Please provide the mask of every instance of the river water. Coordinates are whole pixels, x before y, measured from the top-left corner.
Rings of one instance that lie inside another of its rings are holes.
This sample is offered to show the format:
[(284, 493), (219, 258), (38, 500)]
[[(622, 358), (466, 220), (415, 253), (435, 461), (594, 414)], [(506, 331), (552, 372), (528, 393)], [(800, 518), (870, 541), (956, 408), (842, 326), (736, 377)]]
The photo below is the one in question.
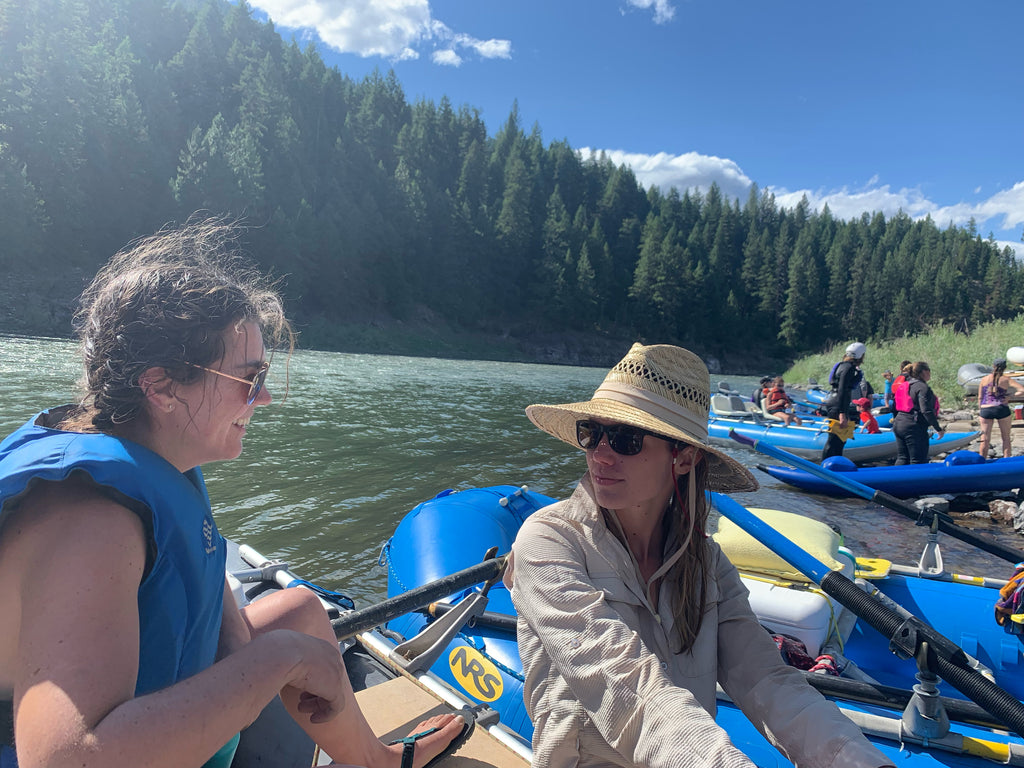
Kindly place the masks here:
[[(581, 453), (537, 430), (522, 413), (526, 404), (587, 400), (607, 371), (596, 368), (297, 351), (287, 367), (288, 397), (284, 398), (287, 365), (279, 354), (267, 380), (276, 402), (257, 411), (248, 431), (243, 455), (234, 461), (204, 467), (216, 518), (223, 534), (252, 545), (266, 555), (284, 558), (301, 576), (346, 592), (363, 604), (386, 596), (386, 572), (376, 564), (380, 549), (406, 511), (443, 490), (501, 484), (522, 485), (557, 498), (568, 494), (586, 467)], [(839, 526), (849, 547), (858, 554), (915, 563), (925, 542), (925, 531), (898, 514), (859, 499), (834, 499), (799, 492), (754, 469), (762, 489), (734, 497), (745, 506), (776, 508), (805, 514)], [(0, 435), (6, 435), (42, 408), (72, 401), (79, 369), (75, 344), (66, 340), (0, 337)], [(1011, 565), (948, 536), (940, 538), (947, 571), (1007, 578)], [(750, 468), (769, 460), (739, 446), (724, 450)], [(756, 378), (720, 375), (713, 382), (725, 380), (743, 393), (753, 389)], [(1003, 543), (1024, 549), (1024, 540), (1006, 527), (999, 532)]]

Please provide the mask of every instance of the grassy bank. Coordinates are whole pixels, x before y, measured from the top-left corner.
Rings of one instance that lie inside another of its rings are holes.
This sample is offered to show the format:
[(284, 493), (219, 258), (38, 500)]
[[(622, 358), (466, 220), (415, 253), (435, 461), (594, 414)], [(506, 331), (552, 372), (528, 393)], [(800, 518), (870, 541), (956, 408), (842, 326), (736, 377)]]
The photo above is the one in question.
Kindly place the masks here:
[[(869, 343), (863, 369), (865, 375), (876, 391), (881, 392), (884, 384), (883, 373), (887, 368), (897, 373), (901, 360), (927, 361), (932, 371), (931, 386), (940, 399), (943, 411), (967, 404), (962, 387), (956, 382), (957, 371), (962, 364), (979, 362), (990, 366), (994, 358), (1004, 356), (1009, 347), (1024, 346), (1024, 314), (1011, 321), (1001, 321), (980, 326), (968, 334), (954, 332), (950, 326), (938, 326), (925, 333), (879, 344)], [(826, 389), (828, 376), (833, 364), (841, 359), (844, 349), (851, 340), (846, 340), (826, 352), (797, 360), (784, 374), (788, 385), (806, 385), (811, 377)]]

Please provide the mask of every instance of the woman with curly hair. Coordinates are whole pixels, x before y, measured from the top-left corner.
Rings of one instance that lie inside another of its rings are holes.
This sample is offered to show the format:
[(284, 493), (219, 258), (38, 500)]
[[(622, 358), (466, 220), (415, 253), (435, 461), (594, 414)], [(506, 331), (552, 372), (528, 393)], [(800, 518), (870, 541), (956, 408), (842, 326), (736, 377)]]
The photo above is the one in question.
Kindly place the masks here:
[[(277, 695), (304, 730), (336, 760), (351, 764), (400, 768), (403, 745), (389, 746), (376, 739), (356, 704), (330, 623), (316, 596), (306, 589), (285, 589), (239, 610), (225, 581), (226, 546), (214, 522), (200, 464), (237, 458), (256, 409), (272, 401), (266, 383), (269, 349), (291, 349), (293, 336), (277, 292), (234, 253), (235, 227), (207, 219), (142, 239), (112, 258), (86, 289), (77, 319), (84, 365), (81, 402), (41, 412), (0, 444), (0, 706), (13, 718), (13, 733), (0, 733), (0, 765), (30, 768), (58, 765), (119, 768), (140, 765), (180, 768), (230, 765), (238, 736)], [(421, 766), (445, 749), (463, 727), (462, 720), (446, 714), (424, 722), (412, 764)]]

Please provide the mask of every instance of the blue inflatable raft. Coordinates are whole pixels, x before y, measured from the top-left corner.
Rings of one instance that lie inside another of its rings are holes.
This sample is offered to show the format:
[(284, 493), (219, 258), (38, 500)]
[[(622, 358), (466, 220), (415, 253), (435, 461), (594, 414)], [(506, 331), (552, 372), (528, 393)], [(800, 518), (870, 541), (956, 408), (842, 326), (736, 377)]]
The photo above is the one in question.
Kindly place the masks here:
[[(745, 577), (754, 610), (767, 628), (803, 639), (813, 656), (826, 647), (852, 661), (858, 680), (829, 677), (826, 684), (837, 687), (830, 693), (820, 689), (864, 729), (870, 740), (901, 768), (992, 765), (963, 745), (981, 742), (995, 761), (1024, 762), (1024, 743), (1019, 736), (1006, 733), (948, 684), (941, 689), (957, 737), (943, 740), (956, 746), (946, 752), (937, 738), (918, 743), (904, 731), (899, 716), (917, 680), (915, 663), (890, 653), (889, 640), (821, 591), (794, 584), (778, 572), (743, 553), (738, 561), (732, 552), (749, 552), (746, 546), (733, 550), (723, 537), (724, 520), (715, 537)], [(392, 597), (478, 563), (490, 549), (507, 552), (524, 518), (553, 499), (513, 485), (446, 492), (417, 506), (404, 518), (380, 554), (388, 572), (388, 593)], [(832, 554), (858, 575), (873, 578), (868, 589), (912, 610), (918, 618), (960, 646), (1014, 700), (1024, 695), (1024, 659), (1019, 636), (1006, 633), (991, 617), (1000, 582), (947, 575), (926, 579), (910, 567), (874, 567), (835, 547)], [(462, 627), (429, 669), (458, 692), (497, 711), (502, 722), (529, 740), (533, 730), (522, 701), (523, 676), (514, 631), (515, 614), (509, 592), (499, 580), (489, 588), (487, 612), (473, 623)], [(773, 748), (729, 701), (721, 700), (716, 717), (735, 744), (761, 766), (790, 766), (789, 762)], [(432, 623), (429, 612), (410, 613), (388, 623), (386, 633), (397, 641), (415, 636)], [(828, 527), (798, 516), (767, 510), (753, 510), (773, 526), (800, 524)], [(453, 606), (480, 590), (469, 590), (451, 595), (445, 602)], [(791, 529), (785, 533), (798, 542)]]
[[(736, 444), (729, 436), (731, 430), (742, 436), (770, 444), (806, 459), (820, 460), (828, 437), (826, 422), (814, 422), (799, 426), (745, 418), (727, 417), (714, 415), (708, 419), (709, 440), (735, 448)], [(891, 429), (883, 429), (878, 433), (870, 434), (858, 427), (845, 445), (843, 455), (855, 463), (867, 463), (896, 459), (896, 442)], [(948, 433), (941, 439), (932, 437), (929, 444), (929, 456), (965, 448), (978, 436), (978, 432)]]
[[(828, 458), (822, 463), (822, 467), (832, 472), (842, 473), (856, 482), (901, 498), (919, 497), (936, 494), (1010, 490), (1024, 487), (1024, 456), (985, 460), (974, 451), (960, 450), (950, 454), (941, 462), (895, 466), (858, 467), (845, 456)], [(852, 496), (849, 492), (835, 484), (801, 469), (785, 466), (767, 466), (758, 464), (758, 469), (788, 484), (806, 491), (833, 496)]]

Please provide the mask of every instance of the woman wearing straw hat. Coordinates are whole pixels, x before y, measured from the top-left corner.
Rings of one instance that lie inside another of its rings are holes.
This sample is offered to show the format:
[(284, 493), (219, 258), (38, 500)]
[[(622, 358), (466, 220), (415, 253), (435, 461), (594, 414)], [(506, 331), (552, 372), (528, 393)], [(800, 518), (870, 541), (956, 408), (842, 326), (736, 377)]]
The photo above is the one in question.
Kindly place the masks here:
[(685, 349), (666, 345), (634, 345), (587, 402), (527, 407), (527, 416), (541, 429), (585, 452), (588, 470), (571, 497), (532, 514), (522, 527), (513, 546), (512, 596), (519, 615), (518, 636), (525, 675), (524, 698), (534, 725), (534, 764), (538, 766), (752, 766), (714, 720), (718, 682), (751, 720), (799, 766), (883, 766), (888, 762), (848, 719), (807, 684), (800, 672), (783, 664), (778, 648), (751, 611), (739, 574), (704, 531), (708, 512), (705, 490), (752, 491), (758, 484), (741, 464), (707, 445), (707, 419), (710, 399), (708, 371), (700, 358)]

